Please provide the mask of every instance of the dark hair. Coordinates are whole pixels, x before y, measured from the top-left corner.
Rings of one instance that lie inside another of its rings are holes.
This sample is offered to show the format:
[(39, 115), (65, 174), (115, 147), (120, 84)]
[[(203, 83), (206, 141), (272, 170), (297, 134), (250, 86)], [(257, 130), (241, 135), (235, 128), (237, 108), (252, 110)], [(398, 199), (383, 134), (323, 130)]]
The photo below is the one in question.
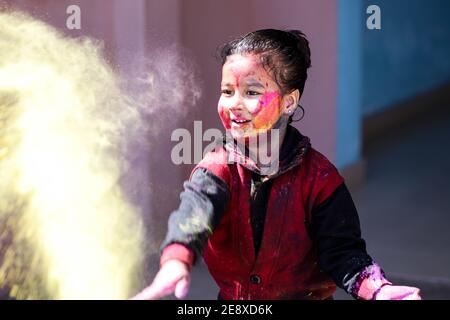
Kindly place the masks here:
[(309, 42), (303, 32), (296, 30), (288, 30), (264, 29), (252, 32), (229, 42), (222, 46), (220, 50), (220, 56), (222, 60), (222, 66), (226, 61), (227, 57), (234, 54), (242, 54), (251, 53), (259, 55), (263, 65), (274, 77), (283, 94), (291, 92), (297, 89), (302, 93), (304, 88), (307, 77), (307, 70), (311, 65)]

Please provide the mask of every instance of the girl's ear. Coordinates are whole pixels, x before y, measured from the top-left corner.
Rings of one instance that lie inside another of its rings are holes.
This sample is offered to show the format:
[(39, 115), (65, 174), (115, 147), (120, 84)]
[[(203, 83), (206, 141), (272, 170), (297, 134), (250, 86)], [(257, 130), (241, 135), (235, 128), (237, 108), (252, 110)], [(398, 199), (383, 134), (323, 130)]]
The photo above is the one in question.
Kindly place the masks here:
[(297, 89), (287, 94), (283, 97), (282, 105), (283, 103), (283, 113), (288, 115), (292, 115), (296, 108), (297, 108), (299, 101), (301, 95), (299, 90)]

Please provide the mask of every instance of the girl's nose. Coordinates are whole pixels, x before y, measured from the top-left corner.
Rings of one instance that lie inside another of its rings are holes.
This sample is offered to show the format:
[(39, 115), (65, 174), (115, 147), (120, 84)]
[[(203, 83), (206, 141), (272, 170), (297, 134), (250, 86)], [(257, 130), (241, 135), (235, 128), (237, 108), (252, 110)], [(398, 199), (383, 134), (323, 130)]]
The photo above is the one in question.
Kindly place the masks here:
[(243, 107), (242, 104), (234, 104), (234, 105), (230, 107), (230, 111), (242, 111)]
[(231, 111), (239, 111), (243, 110), (244, 106), (243, 105), (242, 99), (238, 96), (236, 95), (234, 99), (232, 100), (234, 100), (231, 105), (230, 108)]

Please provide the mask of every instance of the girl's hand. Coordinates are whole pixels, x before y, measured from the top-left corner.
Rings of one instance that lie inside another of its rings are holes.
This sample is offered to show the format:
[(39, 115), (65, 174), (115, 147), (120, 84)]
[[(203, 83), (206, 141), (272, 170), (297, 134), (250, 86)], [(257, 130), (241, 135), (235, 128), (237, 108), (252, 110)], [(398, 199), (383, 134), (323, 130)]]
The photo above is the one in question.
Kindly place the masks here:
[(150, 286), (149, 286), (131, 299), (132, 300), (155, 300), (174, 293), (177, 298), (181, 299), (185, 298), (189, 290), (190, 278), (190, 274), (188, 266), (184, 263), (176, 259), (172, 259), (164, 263)]
[(420, 289), (413, 287), (404, 286), (384, 285), (378, 292), (374, 298), (377, 300), (421, 300)]

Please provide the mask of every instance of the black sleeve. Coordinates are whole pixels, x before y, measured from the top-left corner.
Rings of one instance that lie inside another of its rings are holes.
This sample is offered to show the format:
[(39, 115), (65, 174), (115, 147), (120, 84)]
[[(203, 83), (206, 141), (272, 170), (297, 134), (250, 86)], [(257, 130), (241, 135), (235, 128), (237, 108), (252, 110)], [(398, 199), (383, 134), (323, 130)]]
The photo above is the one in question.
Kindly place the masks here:
[(199, 168), (193, 174), (190, 181), (184, 182), (184, 190), (180, 196), (181, 202), (179, 208), (170, 214), (168, 225), (168, 231), (165, 239), (161, 247), (161, 251), (170, 244), (175, 243), (180, 243), (185, 245), (194, 251), (196, 258), (200, 256), (206, 243), (208, 238), (219, 223), (230, 197), (230, 192), (226, 183), (221, 179), (209, 171), (203, 168)]
[(317, 244), (319, 266), (332, 277), (338, 287), (342, 288), (348, 293), (352, 294), (352, 289), (355, 282), (358, 278), (359, 273), (367, 266), (371, 265), (373, 262), (372, 258), (367, 254), (365, 241), (361, 237), (360, 224), (358, 214), (350, 194), (345, 184), (343, 182), (329, 198), (312, 210), (312, 222), (310, 228), (311, 235)]

